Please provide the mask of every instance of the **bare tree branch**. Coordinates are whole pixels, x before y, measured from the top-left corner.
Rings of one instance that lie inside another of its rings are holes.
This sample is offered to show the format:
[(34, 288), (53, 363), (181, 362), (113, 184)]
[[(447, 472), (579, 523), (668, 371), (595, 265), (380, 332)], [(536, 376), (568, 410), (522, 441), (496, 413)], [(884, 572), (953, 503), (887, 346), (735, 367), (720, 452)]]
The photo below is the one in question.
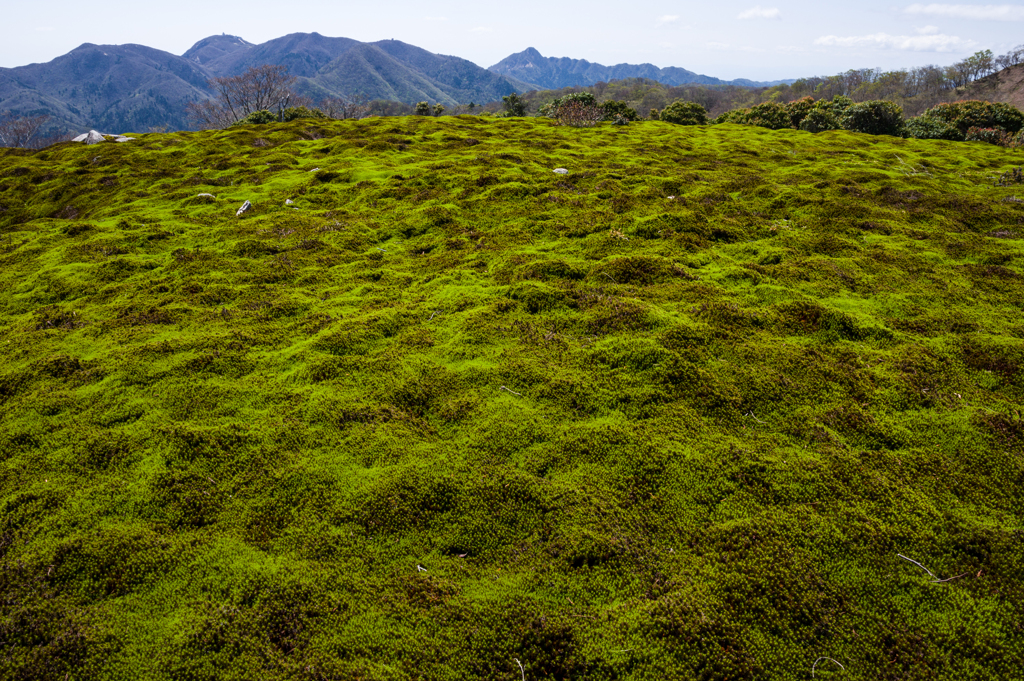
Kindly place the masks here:
[(369, 114), (370, 108), (363, 98), (335, 97), (322, 99), (316, 107), (330, 118), (335, 119), (357, 119), (365, 117)]
[(298, 99), (292, 90), (296, 78), (287, 76), (287, 68), (283, 66), (265, 65), (251, 68), (236, 76), (213, 78), (207, 82), (217, 95), (213, 100), (189, 103), (186, 108), (189, 119), (199, 127), (206, 129), (226, 127), (244, 118), (253, 112), (287, 106), (291, 100)]
[(46, 115), (28, 116), (17, 116), (9, 111), (0, 116), (0, 146), (24, 148), (33, 147), (38, 140), (38, 136), (43, 126), (50, 121), (50, 117)]

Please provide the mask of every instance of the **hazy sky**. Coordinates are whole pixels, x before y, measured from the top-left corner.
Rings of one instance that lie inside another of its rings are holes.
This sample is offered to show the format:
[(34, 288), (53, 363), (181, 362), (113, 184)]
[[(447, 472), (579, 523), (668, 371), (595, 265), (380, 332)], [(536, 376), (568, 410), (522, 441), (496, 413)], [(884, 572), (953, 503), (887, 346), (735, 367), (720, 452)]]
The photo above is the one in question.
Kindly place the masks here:
[(39, 3), (11, 2), (3, 14), (4, 27), (0, 31), (0, 67), (48, 61), (86, 42), (101, 44), (139, 43), (180, 54), (208, 34), (229, 33), (257, 43), (293, 32), (314, 32), (366, 41), (395, 38), (435, 52), (460, 56), (485, 67), (532, 45), (546, 56), (582, 58), (605, 64), (649, 62), (661, 67), (676, 66), (723, 78), (777, 79), (829, 74), (860, 67), (902, 68), (931, 63), (946, 65), (983, 48), (999, 54), (1024, 41), (1024, 3), (990, 4), (895, 3), (867, 0), (832, 4), (826, 1), (761, 1), (674, 2), (666, 0), (578, 1), (527, 0), (467, 3), (436, 0), (305, 1), (292, 4), (259, 0), (185, 0), (148, 6), (137, 2), (100, 0), (90, 3), (52, 0)]

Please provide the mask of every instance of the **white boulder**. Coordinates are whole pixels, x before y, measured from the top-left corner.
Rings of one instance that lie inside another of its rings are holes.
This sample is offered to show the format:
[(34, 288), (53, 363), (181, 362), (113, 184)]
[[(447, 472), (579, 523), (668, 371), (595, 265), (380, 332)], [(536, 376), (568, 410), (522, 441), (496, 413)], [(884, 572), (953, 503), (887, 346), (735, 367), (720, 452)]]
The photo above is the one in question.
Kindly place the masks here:
[(100, 143), (105, 141), (104, 135), (94, 130), (90, 130), (89, 132), (78, 136), (72, 139), (72, 142), (83, 142), (86, 144), (93, 144)]

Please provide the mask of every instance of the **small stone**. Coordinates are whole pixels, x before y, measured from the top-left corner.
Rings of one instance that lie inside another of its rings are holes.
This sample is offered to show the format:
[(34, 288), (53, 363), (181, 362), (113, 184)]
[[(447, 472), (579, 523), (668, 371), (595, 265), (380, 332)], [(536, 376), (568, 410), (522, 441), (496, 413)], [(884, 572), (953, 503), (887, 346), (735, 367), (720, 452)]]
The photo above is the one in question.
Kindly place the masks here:
[(212, 198), (216, 198), (213, 194), (207, 193), (199, 193), (198, 195), (197, 193), (197, 198), (205, 197)]
[(252, 208), (250, 201), (246, 200), (238, 210), (236, 213), (236, 217), (238, 217)]
[(115, 142), (120, 143), (121, 143), (133, 141), (137, 138), (133, 138), (124, 136), (119, 136), (114, 139)]
[(568, 170), (564, 168), (555, 168), (553, 172), (561, 175), (568, 174)]
[(318, 167), (315, 168), (309, 171), (310, 173), (317, 172), (321, 169)]
[(286, 199), (285, 204), (286, 205), (292, 205), (294, 202), (290, 199)]

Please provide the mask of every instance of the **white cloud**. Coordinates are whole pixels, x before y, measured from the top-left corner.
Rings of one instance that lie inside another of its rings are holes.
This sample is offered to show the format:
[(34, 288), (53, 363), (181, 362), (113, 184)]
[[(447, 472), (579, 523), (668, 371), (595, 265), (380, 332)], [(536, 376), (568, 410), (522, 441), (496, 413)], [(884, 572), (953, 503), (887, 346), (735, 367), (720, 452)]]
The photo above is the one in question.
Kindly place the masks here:
[(445, 22), (450, 20), (446, 17), (424, 16), (423, 20), (431, 22)]
[(677, 15), (665, 15), (658, 18), (656, 22), (658, 26), (663, 26), (677, 23), (681, 17)]
[(739, 14), (737, 18), (743, 20), (756, 19), (781, 20), (781, 11), (777, 8), (763, 8), (758, 5)]
[(40, 32), (51, 32), (55, 30), (54, 27), (50, 26), (39, 26), (41, 27), (37, 27), (33, 30)]
[(906, 8), (905, 13), (915, 15), (924, 15), (963, 19), (1014, 21), (1024, 21), (1024, 6), (1018, 5), (979, 5), (937, 4), (912, 4)]
[(920, 27), (915, 29), (916, 33), (920, 35), (935, 35), (940, 33), (940, 29), (938, 27), (929, 25), (929, 26)]
[(823, 36), (814, 41), (815, 45), (835, 47), (872, 47), (908, 51), (926, 51), (947, 52), (971, 48), (976, 43), (956, 36), (934, 33), (912, 36), (891, 35), (884, 33), (876, 33), (867, 35), (842, 37), (833, 35)]
[(488, 33), (493, 32), (493, 28), (485, 26), (478, 26), (471, 29), (471, 32), (482, 33)]

